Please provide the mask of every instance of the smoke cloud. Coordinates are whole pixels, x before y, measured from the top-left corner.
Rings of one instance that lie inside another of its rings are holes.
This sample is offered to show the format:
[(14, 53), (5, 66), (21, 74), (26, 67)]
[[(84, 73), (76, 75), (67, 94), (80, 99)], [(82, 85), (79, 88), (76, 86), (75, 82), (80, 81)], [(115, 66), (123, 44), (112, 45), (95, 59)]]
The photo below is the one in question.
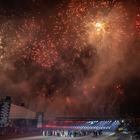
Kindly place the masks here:
[[(26, 8), (27, 14), (22, 17), (15, 12), (13, 15), (1, 15), (0, 28), (0, 95), (4, 96), (8, 95), (12, 97), (14, 103), (18, 104), (23, 103), (32, 110), (39, 112), (45, 112), (46, 118), (54, 118), (60, 116), (98, 116), (102, 115), (106, 116), (119, 115), (119, 107), (122, 102), (124, 102), (126, 94), (123, 89), (124, 83), (134, 77), (140, 77), (139, 70), (140, 72), (139, 62), (140, 58), (139, 47), (139, 30), (136, 25), (139, 15), (139, 11), (136, 0), (132, 7), (132, 5), (129, 1), (125, 3), (116, 1), (103, 1), (98, 2), (91, 0), (83, 2), (78, 0), (71, 0), (58, 3), (52, 4), (52, 12), (49, 8), (44, 15), (43, 1), (26, 3), (30, 8), (29, 12)], [(41, 9), (34, 10), (37, 5)], [(50, 6), (48, 1), (45, 7)]]

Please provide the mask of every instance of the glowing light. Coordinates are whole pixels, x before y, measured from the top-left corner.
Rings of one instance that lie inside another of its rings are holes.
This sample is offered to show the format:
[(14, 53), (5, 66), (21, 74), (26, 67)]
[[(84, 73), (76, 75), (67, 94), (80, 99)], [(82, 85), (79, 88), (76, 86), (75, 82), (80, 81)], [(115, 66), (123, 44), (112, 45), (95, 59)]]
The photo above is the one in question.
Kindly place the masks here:
[(97, 32), (99, 32), (105, 29), (103, 28), (105, 27), (103, 22), (96, 22), (95, 24), (95, 28)]

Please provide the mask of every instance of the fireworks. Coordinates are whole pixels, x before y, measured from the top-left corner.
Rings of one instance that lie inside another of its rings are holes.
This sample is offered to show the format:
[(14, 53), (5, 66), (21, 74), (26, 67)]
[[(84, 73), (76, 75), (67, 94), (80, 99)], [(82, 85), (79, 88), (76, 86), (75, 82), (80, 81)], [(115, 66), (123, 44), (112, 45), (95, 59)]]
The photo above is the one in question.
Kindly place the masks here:
[[(90, 94), (96, 87), (89, 83), (96, 83), (98, 88), (101, 86), (97, 84), (109, 83), (106, 79), (110, 77), (109, 81), (111, 82), (120, 74), (117, 74), (118, 66), (125, 56), (124, 50), (132, 39), (134, 34), (128, 22), (130, 19), (124, 4), (122, 2), (114, 0), (109, 1), (105, 0), (98, 1), (94, 0), (71, 0), (66, 4), (64, 3), (58, 4), (56, 11), (58, 12), (48, 15), (43, 13), (43, 16), (27, 16), (21, 19), (11, 18), (6, 20), (2, 20), (0, 26), (0, 67), (5, 70), (5, 68), (11, 69), (11, 65), (16, 69), (15, 63), (20, 62), (24, 69), (27, 70), (27, 65), (34, 65), (45, 71), (44, 78), (38, 71), (36, 78), (39, 82), (41, 86), (47, 89), (52, 87), (51, 94), (68, 94), (67, 90), (71, 88), (83, 94), (81, 96), (89, 96)], [(139, 33), (139, 14), (137, 14), (136, 27)], [(68, 104), (72, 104), (71, 98), (69, 96), (65, 99)], [(122, 94), (120, 87), (116, 87), (116, 91), (118, 94)], [(28, 77), (30, 82), (32, 83), (33, 76), (29, 75)], [(49, 82), (45, 79), (49, 78)], [(109, 73), (110, 76), (105, 76)], [(110, 84), (103, 84), (108, 86)], [(37, 85), (33, 85), (34, 88)]]
[(120, 84), (116, 84), (114, 87), (116, 94), (118, 94), (120, 96), (124, 94), (123, 91), (123, 89), (121, 85)]
[(104, 28), (104, 23), (98, 22), (95, 24), (95, 27), (97, 31), (98, 32), (103, 30)]
[(55, 63), (56, 62), (58, 61), (58, 53), (56, 49), (52, 43), (50, 42), (49, 44), (47, 41), (47, 43), (44, 41), (39, 42), (37, 45), (36, 44), (33, 48), (31, 53), (32, 57), (31, 56), (32, 60), (33, 60), (39, 64), (43, 67), (47, 68), (51, 68)]
[[(61, 53), (64, 53), (66, 49), (71, 49), (76, 52), (74, 54), (73, 52), (74, 58), (81, 55), (80, 54), (89, 44), (94, 45), (98, 48), (100, 46), (114, 47), (110, 43), (113, 42), (119, 46), (121, 42), (123, 37), (124, 42), (125, 32), (126, 12), (121, 4), (114, 5), (114, 11), (113, 9), (105, 15), (103, 15), (102, 9), (108, 10), (110, 7), (110, 3), (106, 1), (96, 2), (92, 0), (82, 2), (73, 0), (67, 5), (67, 9), (61, 10), (62, 4), (58, 9), (58, 15), (48, 18), (48, 21), (54, 23), (51, 25), (42, 21), (42, 20), (34, 18), (22, 20), (24, 22), (15, 27), (12, 23), (12, 21), (8, 23), (3, 23), (8, 25), (0, 28), (3, 33), (3, 37), (6, 42), (5, 46), (10, 46), (6, 53), (7, 57), (11, 57), (11, 55), (15, 55), (15, 53), (20, 52), (20, 56), (27, 57), (27, 58), (31, 57), (30, 59), (34, 61), (41, 66), (46, 68), (50, 68), (55, 65), (59, 61), (61, 57)], [(6, 29), (7, 27), (12, 29)], [(75, 59), (71, 60), (75, 62)], [(115, 31), (116, 27), (118, 29)]]
[(140, 35), (140, 14), (137, 14), (136, 21), (136, 28), (139, 35)]

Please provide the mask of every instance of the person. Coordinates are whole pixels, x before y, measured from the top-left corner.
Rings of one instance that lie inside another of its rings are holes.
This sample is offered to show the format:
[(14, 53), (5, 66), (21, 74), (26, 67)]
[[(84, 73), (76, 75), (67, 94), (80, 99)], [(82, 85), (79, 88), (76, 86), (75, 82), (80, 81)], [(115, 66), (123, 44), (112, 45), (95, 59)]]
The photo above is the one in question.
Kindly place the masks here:
[(44, 129), (43, 132), (43, 136), (46, 136), (46, 133)]

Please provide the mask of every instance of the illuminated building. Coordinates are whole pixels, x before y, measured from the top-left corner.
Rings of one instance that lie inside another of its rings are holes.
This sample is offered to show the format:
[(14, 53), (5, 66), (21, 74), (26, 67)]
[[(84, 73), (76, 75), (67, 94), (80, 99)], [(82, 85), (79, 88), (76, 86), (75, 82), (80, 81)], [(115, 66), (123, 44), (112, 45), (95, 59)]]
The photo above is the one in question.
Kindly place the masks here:
[(0, 103), (0, 127), (6, 127), (8, 123), (9, 119), (9, 115), (11, 103), (11, 98), (7, 96), (6, 98), (1, 100)]

